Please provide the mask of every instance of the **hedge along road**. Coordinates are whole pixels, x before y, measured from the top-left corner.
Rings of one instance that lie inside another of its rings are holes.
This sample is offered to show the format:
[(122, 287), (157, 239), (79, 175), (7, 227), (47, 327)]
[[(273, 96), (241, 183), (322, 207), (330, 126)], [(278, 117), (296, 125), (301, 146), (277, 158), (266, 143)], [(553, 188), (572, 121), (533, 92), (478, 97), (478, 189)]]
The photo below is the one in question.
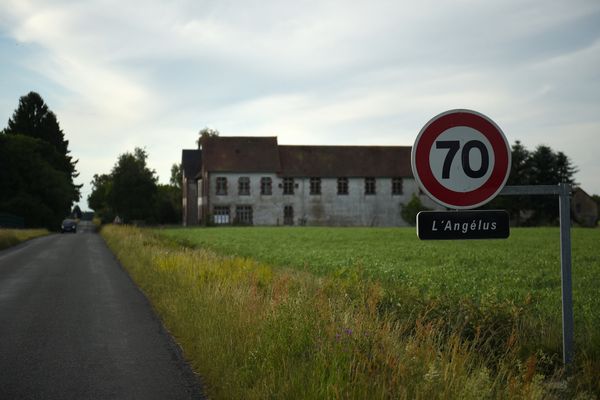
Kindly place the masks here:
[(122, 269), (99, 235), (83, 222), (77, 234), (58, 234), (36, 239), (0, 253), (0, 399), (30, 398), (59, 399), (108, 398), (167, 399), (202, 399), (200, 384), (182, 357), (177, 347), (153, 312), (146, 299)]

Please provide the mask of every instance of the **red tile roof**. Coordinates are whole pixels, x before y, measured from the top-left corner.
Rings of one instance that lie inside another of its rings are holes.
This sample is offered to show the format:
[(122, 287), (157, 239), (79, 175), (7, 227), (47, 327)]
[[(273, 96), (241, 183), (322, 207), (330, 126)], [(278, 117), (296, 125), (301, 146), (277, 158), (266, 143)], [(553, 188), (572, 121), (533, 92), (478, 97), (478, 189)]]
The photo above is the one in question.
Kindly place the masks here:
[(205, 171), (220, 172), (278, 172), (280, 168), (279, 152), (276, 137), (215, 137), (208, 138), (202, 143), (203, 163)]
[(202, 145), (202, 161), (205, 172), (269, 172), (291, 177), (406, 177), (412, 177), (411, 162), (411, 146), (300, 146), (278, 145), (276, 137), (212, 137), (205, 140)]
[(280, 175), (294, 177), (395, 177), (412, 177), (411, 162), (411, 147), (407, 146), (279, 146), (279, 151), (282, 169)]

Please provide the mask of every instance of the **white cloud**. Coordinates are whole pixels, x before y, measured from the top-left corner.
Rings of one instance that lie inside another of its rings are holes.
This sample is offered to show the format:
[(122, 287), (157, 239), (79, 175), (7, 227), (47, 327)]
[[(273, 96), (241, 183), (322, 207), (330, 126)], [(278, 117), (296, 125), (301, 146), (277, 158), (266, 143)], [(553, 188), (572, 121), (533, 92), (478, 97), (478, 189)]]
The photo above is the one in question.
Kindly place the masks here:
[(62, 89), (41, 96), (53, 98), (52, 106), (69, 138), (85, 184), (93, 173), (109, 171), (118, 154), (145, 145), (163, 181), (167, 180), (171, 163), (178, 161), (180, 148), (192, 147), (199, 129), (209, 124), (225, 134), (279, 135), (281, 143), (360, 144), (411, 144), (422, 125), (435, 114), (449, 108), (474, 108), (488, 115), (501, 125), (510, 140), (519, 139), (531, 147), (543, 142), (567, 153), (581, 167), (580, 180), (594, 193), (600, 193), (600, 183), (587, 171), (596, 165), (586, 154), (598, 153), (598, 144), (564, 140), (565, 135), (586, 139), (599, 129), (600, 57), (600, 4), (594, 0), (544, 2), (537, 0), (485, 3), (462, 1), (405, 3), (394, 1), (252, 1), (181, 0), (176, 2), (96, 0), (77, 2), (19, 0), (1, 4), (0, 25), (5, 35), (35, 46), (21, 62), (21, 68), (30, 70)]
[(72, 8), (68, 6), (58, 7), (50, 5), (45, 6), (24, 1), (15, 2), (14, 11), (20, 21), (14, 28), (13, 33), (16, 39), (21, 42), (38, 44), (43, 50), (26, 60), (22, 61), (23, 67), (31, 69), (64, 87), (69, 95), (66, 100), (72, 99), (77, 115), (85, 114), (102, 118), (136, 121), (148, 116), (154, 109), (154, 96), (134, 74), (119, 66), (111, 63), (99, 32), (91, 32), (85, 29), (86, 14), (81, 15), (81, 6)]

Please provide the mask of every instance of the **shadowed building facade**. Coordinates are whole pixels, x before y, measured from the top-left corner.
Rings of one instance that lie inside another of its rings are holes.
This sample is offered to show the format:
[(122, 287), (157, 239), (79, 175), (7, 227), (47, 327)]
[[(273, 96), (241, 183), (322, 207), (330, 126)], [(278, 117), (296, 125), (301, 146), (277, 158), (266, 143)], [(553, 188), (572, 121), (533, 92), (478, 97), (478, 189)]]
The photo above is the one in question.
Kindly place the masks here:
[[(412, 176), (410, 161), (412, 147), (404, 146), (299, 146), (279, 145), (276, 137), (214, 137), (203, 140), (200, 150), (182, 150), (183, 184), (183, 221), (186, 226), (201, 224), (365, 226), (402, 226), (407, 224), (401, 217), (402, 205), (409, 202), (413, 194), (419, 194), (417, 185)], [(437, 208), (427, 196), (419, 196), (423, 204), (430, 208)]]

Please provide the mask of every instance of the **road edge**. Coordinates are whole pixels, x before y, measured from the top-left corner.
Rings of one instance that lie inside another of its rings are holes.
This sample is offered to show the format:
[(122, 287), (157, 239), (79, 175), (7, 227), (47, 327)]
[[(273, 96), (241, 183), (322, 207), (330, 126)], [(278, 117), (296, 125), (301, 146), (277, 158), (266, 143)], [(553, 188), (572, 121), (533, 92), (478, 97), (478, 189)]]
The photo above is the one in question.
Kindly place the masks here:
[(176, 363), (178, 368), (182, 373), (184, 379), (187, 383), (187, 389), (191, 399), (198, 400), (207, 400), (204, 389), (204, 383), (202, 377), (194, 371), (190, 363), (185, 357), (182, 347), (176, 341), (164, 324), (151, 302), (145, 293), (137, 284), (112, 250), (102, 235), (98, 231), (91, 233), (98, 235), (111, 254), (116, 263), (136, 289), (143, 297), (144, 301), (151, 311), (152, 318), (159, 328), (159, 333), (166, 338), (169, 350), (173, 359)]

